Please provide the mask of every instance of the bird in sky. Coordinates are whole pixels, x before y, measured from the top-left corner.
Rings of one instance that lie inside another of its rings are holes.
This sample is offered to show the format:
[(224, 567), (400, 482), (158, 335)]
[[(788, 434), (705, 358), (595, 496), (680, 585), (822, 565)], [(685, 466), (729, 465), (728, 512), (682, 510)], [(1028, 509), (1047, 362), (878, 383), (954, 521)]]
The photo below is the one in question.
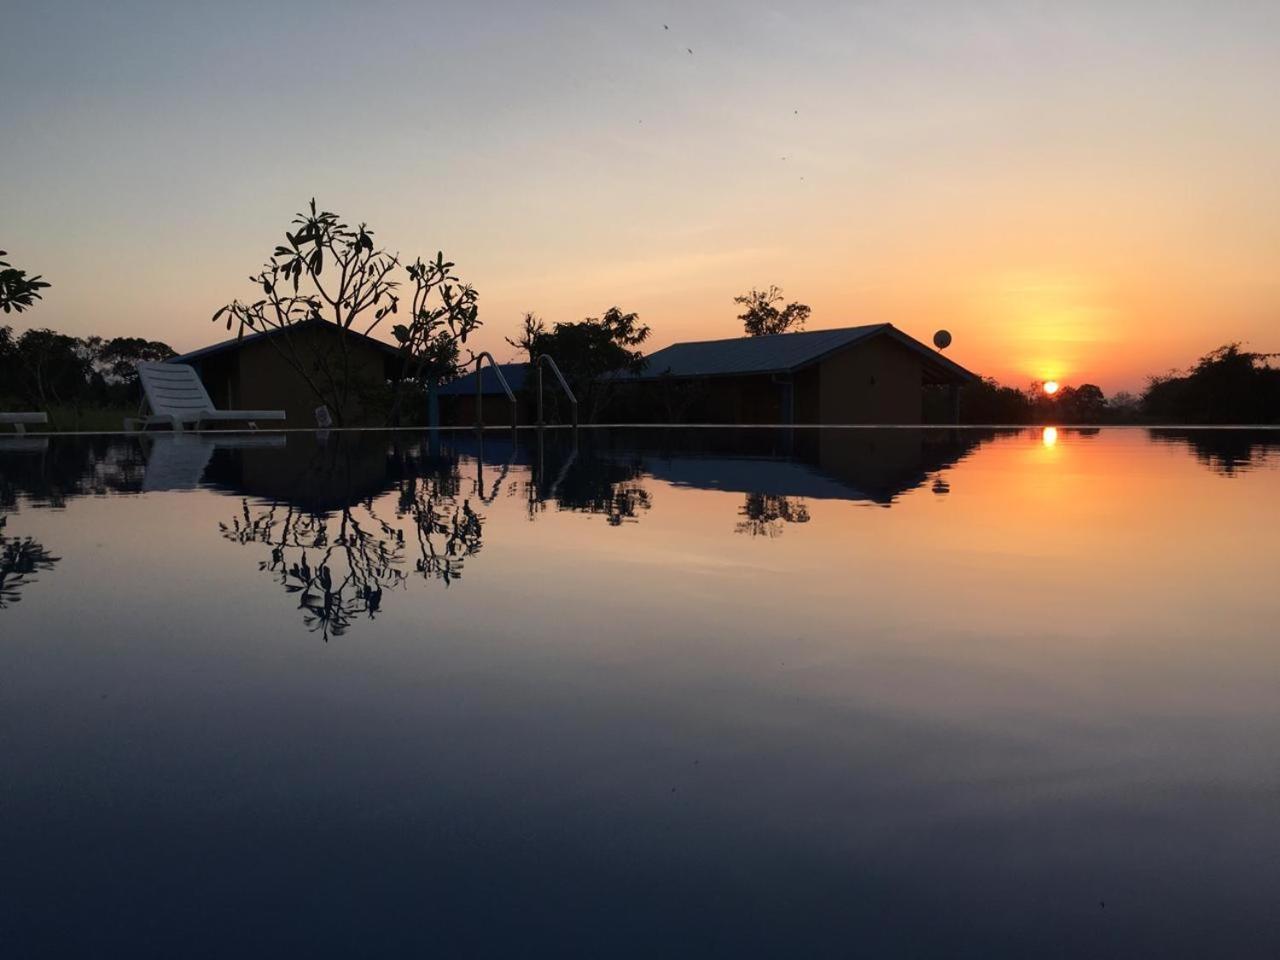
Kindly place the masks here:
[(688, 53), (691, 55), (693, 54), (693, 50), (690, 48), (686, 48)]

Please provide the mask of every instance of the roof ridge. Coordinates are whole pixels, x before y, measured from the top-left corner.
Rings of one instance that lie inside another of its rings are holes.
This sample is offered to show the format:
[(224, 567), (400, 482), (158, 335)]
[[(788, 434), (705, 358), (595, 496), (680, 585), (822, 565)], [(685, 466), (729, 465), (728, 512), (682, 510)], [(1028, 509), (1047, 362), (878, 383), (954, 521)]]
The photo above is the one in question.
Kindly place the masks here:
[[(273, 336), (319, 324), (327, 324), (335, 328), (340, 325), (323, 317), (307, 317), (283, 327), (270, 326), (259, 329), (250, 328), (251, 332), (245, 333), (243, 329), (235, 336), (220, 340), (208, 345), (181, 353), (165, 362), (178, 363), (237, 347), (247, 342)], [(367, 333), (348, 327), (345, 334), (368, 341), (387, 351), (398, 353), (398, 348), (393, 344)]]
[(892, 327), (892, 323), (882, 322), (881, 323), (861, 324), (843, 327), (823, 328), (812, 330), (789, 331), (781, 333), (753, 336), (748, 334), (734, 337), (719, 338), (704, 340), (694, 340), (678, 341), (654, 351), (649, 357), (672, 347), (736, 342), (741, 341), (757, 342), (779, 338), (827, 333), (834, 333), (879, 328)]
[(878, 323), (755, 337), (747, 336), (729, 339), (679, 342), (646, 356), (645, 370), (631, 375), (639, 380), (666, 377), (740, 376), (773, 373), (794, 373), (816, 363), (835, 353), (876, 338), (891, 339), (927, 358), (929, 363), (954, 375), (972, 377), (968, 371), (889, 323)]

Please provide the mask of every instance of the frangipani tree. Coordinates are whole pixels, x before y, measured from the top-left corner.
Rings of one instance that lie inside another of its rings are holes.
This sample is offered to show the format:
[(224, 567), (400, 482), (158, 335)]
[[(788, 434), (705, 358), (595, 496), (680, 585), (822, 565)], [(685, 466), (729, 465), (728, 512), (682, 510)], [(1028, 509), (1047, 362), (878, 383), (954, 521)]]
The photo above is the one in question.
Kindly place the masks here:
[[(479, 325), (476, 291), (453, 274), (454, 264), (439, 251), (435, 258), (403, 264), (399, 256), (375, 245), (373, 231), (364, 223), (351, 227), (335, 213), (318, 209), (314, 198), (305, 212), (299, 213), (260, 271), (249, 278), (262, 295), (250, 301), (234, 300), (213, 313), (214, 322), (225, 317), (227, 331), (278, 332), (268, 340), (342, 426), (361, 387), (353, 375), (352, 334), (370, 335), (393, 314), (403, 319), (391, 329), (404, 360), (393, 395), (388, 419), (398, 419), (406, 379), (442, 381), (453, 377), (462, 367), (461, 346)], [(313, 322), (332, 323), (338, 334), (339, 350), (317, 350), (314, 339), (294, 335), (301, 324)], [(402, 297), (407, 297), (408, 308), (402, 313)]]
[(3, 259), (7, 254), (5, 250), (0, 250), (0, 309), (5, 313), (16, 312), (20, 313), (34, 306), (35, 301), (42, 299), (41, 290), (50, 287), (50, 283), (43, 280), (40, 275), (28, 276), (25, 270), (16, 268)]

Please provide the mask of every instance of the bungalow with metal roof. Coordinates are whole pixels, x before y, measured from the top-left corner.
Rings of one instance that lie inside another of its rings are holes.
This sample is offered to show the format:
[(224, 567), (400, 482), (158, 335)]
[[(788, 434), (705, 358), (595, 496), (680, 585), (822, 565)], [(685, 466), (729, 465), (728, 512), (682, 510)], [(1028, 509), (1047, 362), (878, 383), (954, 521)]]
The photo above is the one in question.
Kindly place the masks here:
[(922, 422), (923, 391), (928, 386), (950, 388), (954, 411), (958, 387), (977, 378), (974, 374), (888, 323), (834, 329), (675, 344), (651, 354), (642, 373), (627, 377), (642, 396), (639, 408), (665, 408), (665, 419), (674, 421), (749, 424), (913, 424)]
[(403, 358), (395, 346), (349, 329), (341, 336), (334, 323), (309, 318), (286, 329), (262, 331), (231, 339), (172, 358), (169, 362), (187, 364), (196, 368), (214, 404), (221, 409), (284, 409), (287, 427), (316, 427), (316, 410), (323, 402), (290, 360), (297, 357), (313, 380), (323, 384), (328, 377), (345, 375), (350, 382), (348, 403), (341, 422), (347, 426), (384, 425), (384, 416), (373, 399), (401, 374)]
[[(477, 384), (487, 422), (492, 423), (504, 423), (510, 420), (510, 400), (497, 375), (494, 366), (484, 365), (478, 374), (474, 370), (438, 388), (437, 394), (440, 399), (441, 422), (446, 425), (473, 425), (476, 420)], [(516, 398), (518, 423), (531, 423), (534, 412), (524, 388), (530, 367), (524, 361), (496, 365)]]

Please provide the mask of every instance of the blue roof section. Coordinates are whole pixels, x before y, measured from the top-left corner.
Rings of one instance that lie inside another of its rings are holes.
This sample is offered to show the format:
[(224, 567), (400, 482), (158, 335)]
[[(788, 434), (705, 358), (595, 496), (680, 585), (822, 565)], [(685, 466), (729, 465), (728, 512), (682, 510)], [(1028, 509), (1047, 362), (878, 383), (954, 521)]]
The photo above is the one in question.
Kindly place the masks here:
[(674, 344), (649, 355), (642, 377), (672, 376), (677, 377), (698, 376), (735, 375), (789, 371), (813, 362), (825, 355), (883, 330), (888, 325), (880, 324), (847, 328)]
[[(474, 371), (442, 386), (437, 393), (442, 396), (474, 395), (476, 391), (476, 375)], [(523, 387), (530, 367), (525, 363), (509, 363), (498, 365), (513, 393), (519, 393)], [(505, 395), (493, 367), (486, 364), (482, 368), (480, 384), (481, 393), (487, 395)]]
[(831, 354), (871, 337), (887, 335), (922, 355), (943, 373), (960, 380), (975, 379), (974, 375), (925, 345), (886, 323), (833, 329), (674, 344), (650, 355), (639, 379), (654, 379), (662, 377), (700, 377), (789, 373), (811, 365)]

